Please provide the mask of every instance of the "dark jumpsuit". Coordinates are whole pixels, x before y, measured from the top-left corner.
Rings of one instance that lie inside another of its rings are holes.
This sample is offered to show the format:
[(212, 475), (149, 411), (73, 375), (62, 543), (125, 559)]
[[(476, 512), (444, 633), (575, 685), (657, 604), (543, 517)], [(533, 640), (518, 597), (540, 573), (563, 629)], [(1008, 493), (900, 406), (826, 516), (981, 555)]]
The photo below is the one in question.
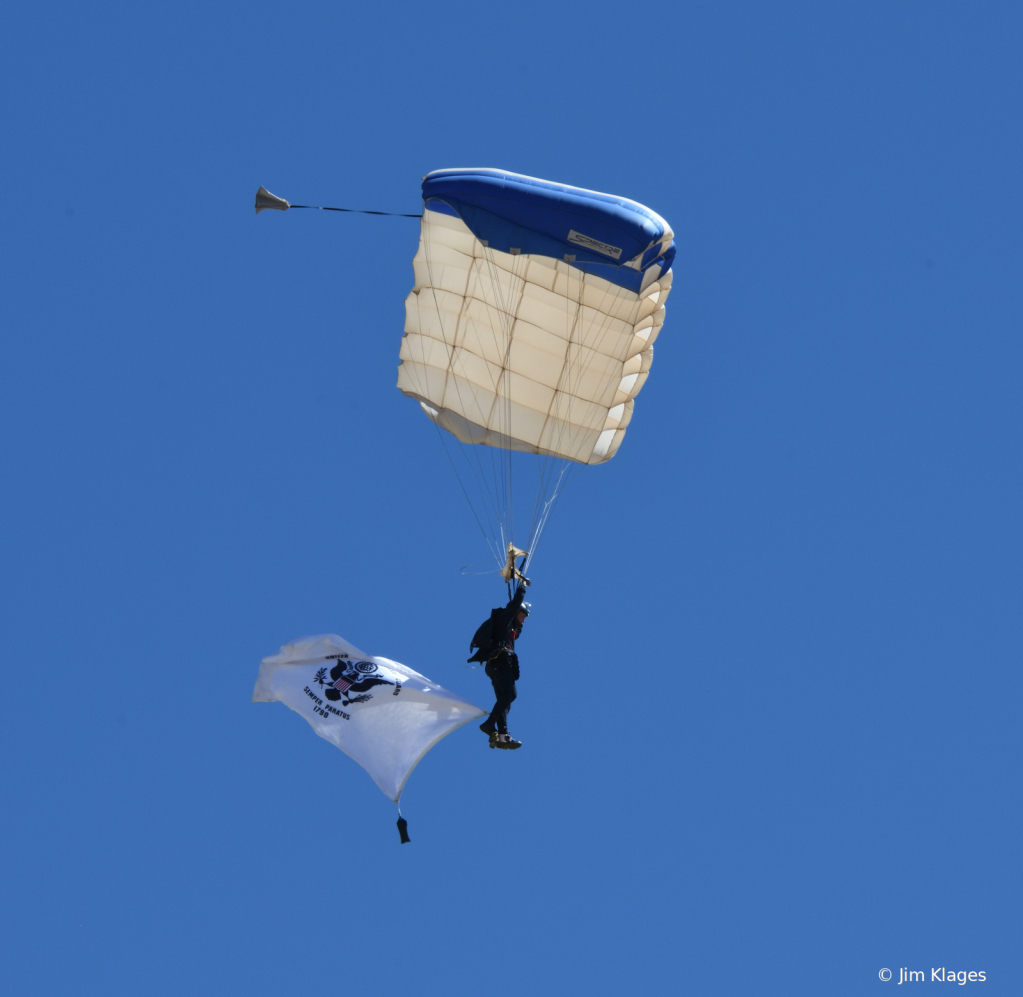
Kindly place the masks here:
[(496, 701), (487, 723), (495, 725), (498, 733), (507, 734), (507, 718), (512, 702), (517, 698), (516, 683), (520, 676), (518, 659), (514, 649), (514, 643), (521, 633), (521, 627), (516, 618), (521, 606), (525, 592), (521, 584), (494, 625), (494, 632), (500, 636), (492, 643), (485, 670), (493, 685)]

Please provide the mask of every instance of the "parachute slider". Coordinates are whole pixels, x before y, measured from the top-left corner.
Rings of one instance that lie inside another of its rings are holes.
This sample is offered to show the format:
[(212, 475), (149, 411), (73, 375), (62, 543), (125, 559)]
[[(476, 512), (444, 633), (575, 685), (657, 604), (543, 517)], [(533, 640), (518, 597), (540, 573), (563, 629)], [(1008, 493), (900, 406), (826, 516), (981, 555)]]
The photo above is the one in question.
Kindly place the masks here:
[(284, 211), (288, 210), (291, 206), (287, 200), (278, 197), (269, 192), (261, 185), (257, 191), (255, 201), (255, 210), (257, 214), (262, 210), (271, 209)]
[[(527, 586), (531, 584), (529, 579), (524, 576), (515, 564), (516, 558), (520, 556), (526, 558), (529, 552), (518, 549), (510, 541), (507, 548), (506, 565), (499, 571), (500, 575), (505, 581), (509, 582), (514, 578), (520, 581)], [(523, 560), (523, 567), (525, 563)]]

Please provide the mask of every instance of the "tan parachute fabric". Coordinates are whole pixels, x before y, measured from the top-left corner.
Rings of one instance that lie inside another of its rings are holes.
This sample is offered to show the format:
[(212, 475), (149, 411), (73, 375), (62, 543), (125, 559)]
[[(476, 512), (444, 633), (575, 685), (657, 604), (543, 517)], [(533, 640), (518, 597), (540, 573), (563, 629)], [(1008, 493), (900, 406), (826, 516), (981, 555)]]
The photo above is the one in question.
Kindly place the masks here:
[[(647, 286), (637, 293), (549, 257), (495, 251), (478, 240), (460, 218), (427, 209), (422, 216), (420, 244), (414, 260), (415, 286), (406, 300), (405, 335), (401, 344), (398, 388), (418, 401), (428, 416), (463, 442), (542, 454), (587, 464), (603, 463), (616, 453), (632, 416), (634, 400), (645, 382), (653, 358), (653, 344), (663, 323), (672, 272), (654, 279), (661, 267), (650, 267)], [(662, 244), (672, 243), (669, 229)]]
[(514, 578), (527, 586), (530, 585), (530, 580), (524, 576), (516, 565), (515, 562), (518, 557), (528, 557), (528, 552), (515, 547), (514, 544), (509, 542), (507, 546), (506, 559), (505, 566), (500, 570), (499, 574), (506, 582), (510, 582)]

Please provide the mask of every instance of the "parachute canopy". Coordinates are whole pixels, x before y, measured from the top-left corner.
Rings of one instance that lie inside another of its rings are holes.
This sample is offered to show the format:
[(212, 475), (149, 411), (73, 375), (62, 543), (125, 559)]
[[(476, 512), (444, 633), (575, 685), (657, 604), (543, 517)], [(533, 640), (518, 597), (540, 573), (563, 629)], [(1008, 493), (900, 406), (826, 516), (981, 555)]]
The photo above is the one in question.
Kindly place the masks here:
[(412, 770), (435, 743), (473, 718), (483, 716), (486, 712), (435, 684), (409, 667), (385, 658), (368, 656), (336, 634), (304, 637), (282, 647), (279, 653), (263, 659), (253, 695), (253, 702), (280, 701), (304, 717), (319, 735), (337, 746), (367, 771), (382, 791), (396, 803)]
[(587, 464), (607, 462), (619, 448), (633, 412), (633, 400), (648, 377), (655, 340), (663, 323), (675, 249), (671, 228), (658, 214), (632, 200), (492, 169), (451, 169), (432, 172), (422, 182), (424, 205), (419, 248), (414, 260), (415, 285), (408, 297), (398, 385), (438, 425), (465, 443), (534, 453)]

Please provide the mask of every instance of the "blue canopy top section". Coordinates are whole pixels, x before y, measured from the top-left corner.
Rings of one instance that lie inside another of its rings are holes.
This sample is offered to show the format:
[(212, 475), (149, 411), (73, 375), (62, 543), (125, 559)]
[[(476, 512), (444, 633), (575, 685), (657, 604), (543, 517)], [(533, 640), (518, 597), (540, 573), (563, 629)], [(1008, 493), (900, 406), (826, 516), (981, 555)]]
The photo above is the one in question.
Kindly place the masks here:
[[(423, 196), (427, 209), (444, 211), (446, 206), (461, 218), (476, 237), (496, 251), (541, 255), (568, 260), (582, 269), (624, 286), (639, 288), (643, 271), (656, 262), (662, 262), (662, 273), (670, 267), (675, 243), (662, 254), (660, 244), (669, 229), (664, 219), (648, 208), (628, 199), (493, 169), (450, 169), (431, 172), (422, 181)], [(639, 270), (623, 264), (642, 256)]]

